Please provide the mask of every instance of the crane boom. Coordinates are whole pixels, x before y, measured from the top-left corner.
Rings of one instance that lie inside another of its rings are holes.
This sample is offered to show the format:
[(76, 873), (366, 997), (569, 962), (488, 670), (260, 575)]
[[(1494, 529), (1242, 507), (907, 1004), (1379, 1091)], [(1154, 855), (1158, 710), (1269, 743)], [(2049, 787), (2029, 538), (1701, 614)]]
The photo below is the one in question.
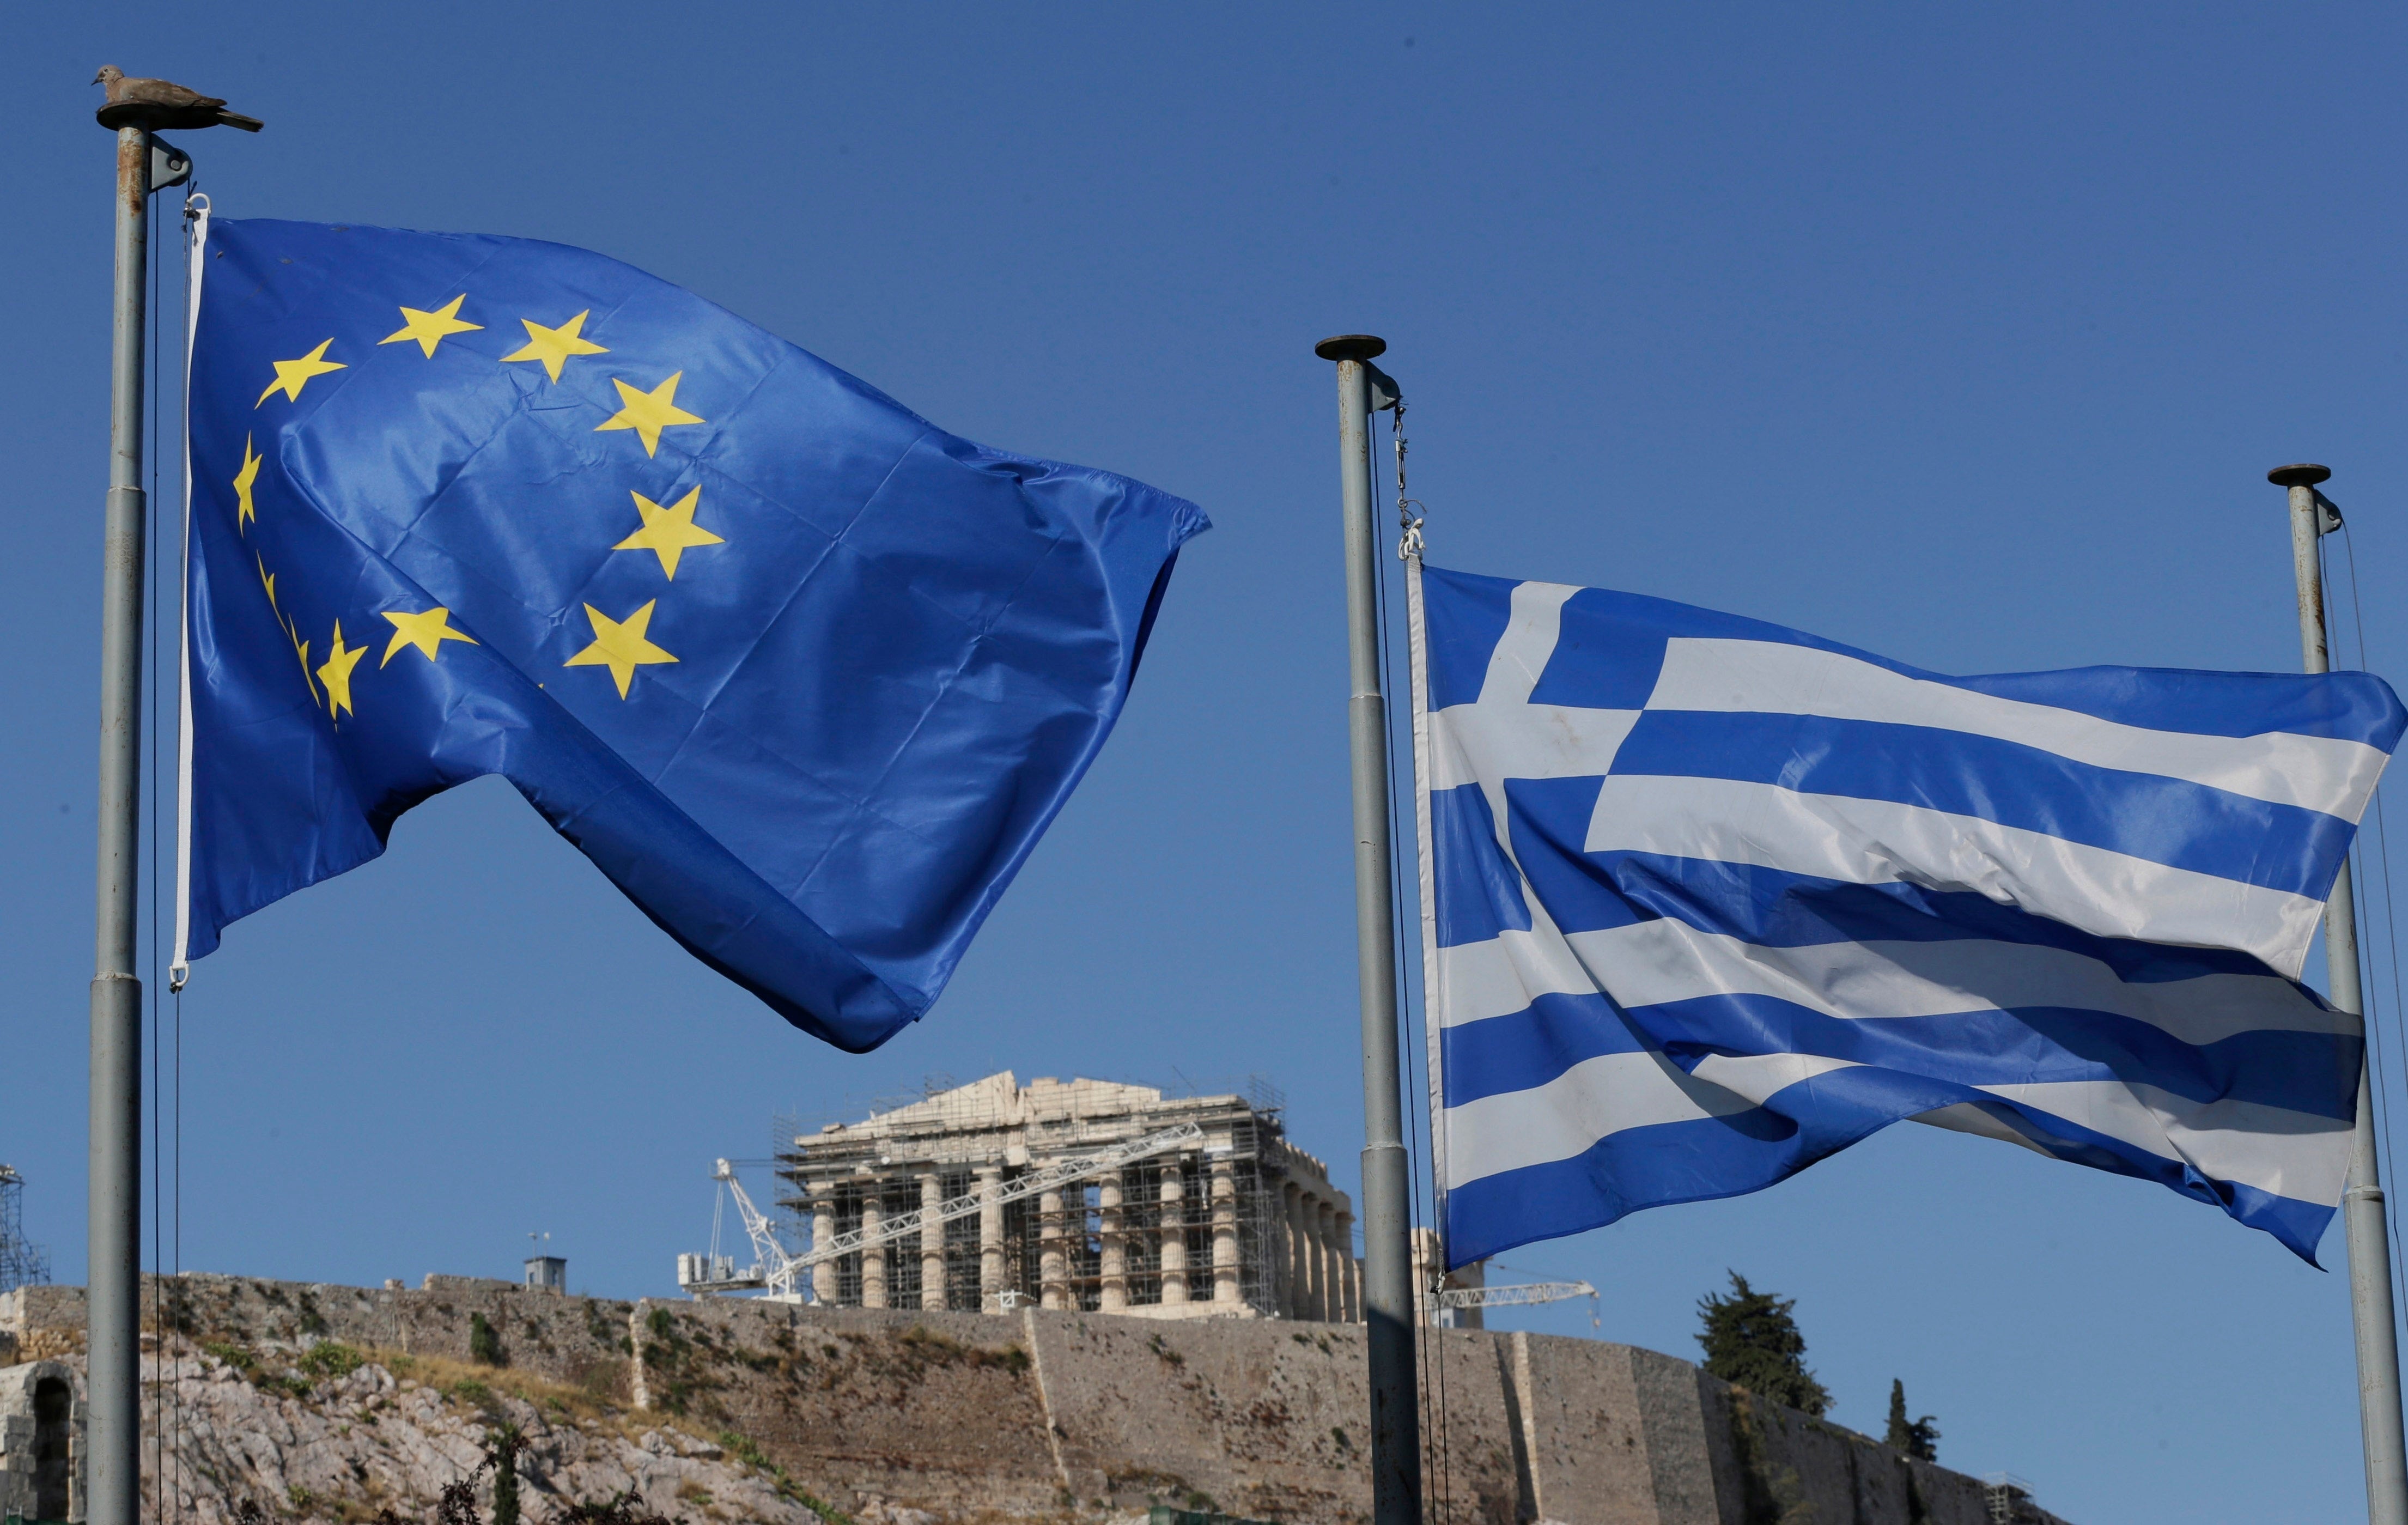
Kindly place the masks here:
[(739, 1217), (755, 1249), (757, 1272), (767, 1282), (792, 1281), (793, 1258), (777, 1237), (767, 1218), (755, 1206), (740, 1184), (730, 1162), (724, 1158), (717, 1160), (713, 1178), (725, 1185), (738, 1209)]
[(679, 1286), (691, 1293), (764, 1288), (770, 1298), (800, 1302), (802, 1273), (819, 1264), (918, 1235), (927, 1224), (947, 1222), (980, 1213), (991, 1202), (998, 1206), (1165, 1152), (1198, 1144), (1204, 1139), (1201, 1128), (1192, 1122), (1183, 1124), (1087, 1155), (1064, 1159), (1004, 1184), (991, 1195), (981, 1189), (940, 1202), (935, 1209), (923, 1209), (884, 1219), (875, 1230), (854, 1230), (798, 1255), (787, 1250), (737, 1180), (729, 1161), (719, 1160), (713, 1178), (728, 1187), (756, 1252), (757, 1264), (745, 1273), (725, 1273), (703, 1256), (679, 1257)]
[(1584, 1281), (1498, 1285), (1442, 1290), (1436, 1295), (1435, 1305), (1441, 1309), (1529, 1305), (1584, 1296), (1594, 1298), (1598, 1295), (1595, 1287)]

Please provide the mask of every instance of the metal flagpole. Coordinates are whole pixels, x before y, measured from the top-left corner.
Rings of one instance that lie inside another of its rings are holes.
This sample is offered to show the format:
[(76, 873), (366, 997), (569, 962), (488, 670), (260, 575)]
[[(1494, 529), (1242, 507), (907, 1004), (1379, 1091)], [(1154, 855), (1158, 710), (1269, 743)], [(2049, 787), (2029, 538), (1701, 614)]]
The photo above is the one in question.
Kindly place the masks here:
[(1377, 592), (1381, 563), (1373, 521), (1369, 450), (1370, 360), (1385, 351), (1383, 339), (1351, 334), (1323, 340), (1314, 352), (1337, 364), (1351, 687), (1349, 706), (1366, 1142), (1362, 1156), (1365, 1251), (1364, 1302), (1369, 1354), (1374, 1525), (1420, 1525), (1420, 1465), (1409, 1231), (1410, 1179), (1403, 1138), (1385, 706), (1381, 676)]
[(190, 157), (151, 135), (153, 127), (261, 126), (255, 120), (222, 110), (222, 102), (160, 79), (128, 79), (111, 66), (94, 78), (110, 92), (95, 118), (117, 137), (109, 481), (105, 506), (97, 821), (95, 973), (90, 992), (90, 1104), (88, 1162), (87, 1374), (83, 1518), (88, 1525), (136, 1525), (140, 1503), (139, 1291), (141, 984), (136, 972), (140, 820), (140, 759), (147, 496), (142, 487), (149, 201), (152, 192), (188, 180)]
[(150, 135), (143, 123), (118, 126), (109, 479), (105, 513), (95, 972), (91, 990), (86, 1519), (93, 1525), (136, 1525), (139, 1502), (138, 1267), (140, 1130), (141, 985), (136, 972), (142, 634), (147, 503), (142, 490), (148, 209), (151, 190)]
[[(2403, 1442), (2401, 1392), (2383, 1192), (2372, 1115), (2371, 1077), (2362, 1059), (2351, 1166), (2344, 1208), (2370, 1520), (2372, 1525), (2408, 1525), (2408, 1443)], [(2269, 471), (2269, 481), (2288, 490), (2303, 669), (2313, 674), (2329, 671), (2319, 547), (2320, 536), (2339, 525), (2315, 489), (2331, 472), (2321, 465), (2297, 464)], [(2335, 1007), (2359, 1016), (2363, 1014), (2351, 867), (2344, 860), (2328, 902), (2325, 924), (2329, 996)]]

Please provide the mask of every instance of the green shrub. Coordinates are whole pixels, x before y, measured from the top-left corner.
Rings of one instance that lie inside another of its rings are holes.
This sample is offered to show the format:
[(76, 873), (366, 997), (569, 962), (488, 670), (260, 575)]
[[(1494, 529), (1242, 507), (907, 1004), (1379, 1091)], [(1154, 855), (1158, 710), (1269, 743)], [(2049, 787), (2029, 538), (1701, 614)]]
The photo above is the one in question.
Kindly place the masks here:
[(754, 1442), (748, 1437), (732, 1431), (722, 1431), (717, 1437), (718, 1443), (730, 1455), (748, 1465), (763, 1471), (771, 1471), (773, 1464)]
[(321, 1341), (301, 1355), (296, 1363), (303, 1372), (321, 1380), (346, 1376), (366, 1363), (367, 1358), (355, 1348), (334, 1341)]
[(247, 1374), (256, 1368), (257, 1361), (255, 1354), (246, 1346), (227, 1342), (206, 1341), (201, 1343), (201, 1349), (222, 1363)]
[(481, 1312), (472, 1312), (468, 1350), (471, 1359), (479, 1363), (498, 1367), (508, 1365), (508, 1360), (497, 1331)]

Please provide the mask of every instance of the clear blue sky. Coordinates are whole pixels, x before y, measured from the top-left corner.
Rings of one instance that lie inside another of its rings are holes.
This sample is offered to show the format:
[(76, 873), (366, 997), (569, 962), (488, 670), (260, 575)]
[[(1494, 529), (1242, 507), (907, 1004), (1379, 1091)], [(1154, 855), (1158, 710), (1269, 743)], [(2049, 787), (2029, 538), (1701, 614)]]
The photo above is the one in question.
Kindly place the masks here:
[[(2402, 14), (2374, 6), (1393, 7), (120, 5), (17, 11), (7, 51), (9, 254), (0, 307), (10, 511), (1, 581), (0, 1155), (28, 1176), (27, 1225), (80, 1280), (99, 515), (104, 480), (110, 151), (85, 82), (103, 62), (224, 94), (268, 131), (186, 135), (220, 212), (538, 236), (598, 249), (703, 293), (980, 440), (1125, 471), (1201, 502), (1220, 526), (1187, 552), (1120, 731), (926, 1021), (867, 1058), (820, 1047), (683, 956), (493, 780), (408, 816), (384, 860), (236, 926), (183, 1000), (183, 1264), (345, 1283), (447, 1271), (508, 1274), (541, 1229), (580, 1288), (620, 1296), (670, 1291), (672, 1256), (708, 1234), (711, 1157), (766, 1154), (773, 1112), (836, 1116), (937, 1073), (1089, 1074), (1152, 1083), (1265, 1072), (1287, 1089), (1297, 1137), (1351, 1181), (1359, 1140), (1332, 385), (1311, 343), (1340, 330), (1388, 337), (1440, 565), (1652, 592), (1780, 621), (1945, 671), (2114, 663), (2287, 669), (2298, 660), (2277, 463), (2324, 459), (2356, 529), (2376, 670), (2408, 654), (2408, 537), (2401, 527)], [(1942, 1422), (1943, 1461), (2021, 1473), (2072, 1520), (2324, 1521), (2363, 1508), (2344, 1283), (2174, 1194), (1965, 1138), (1899, 1128), (1763, 1195), (1655, 1213), (1507, 1259), (1599, 1286), (1605, 1336), (1693, 1355), (1694, 1301), (1730, 1267), (1791, 1296), (1842, 1422), (1878, 1431), (1892, 1376)], [(1585, 1304), (1521, 1315), (1531, 1328), (1587, 1333)]]

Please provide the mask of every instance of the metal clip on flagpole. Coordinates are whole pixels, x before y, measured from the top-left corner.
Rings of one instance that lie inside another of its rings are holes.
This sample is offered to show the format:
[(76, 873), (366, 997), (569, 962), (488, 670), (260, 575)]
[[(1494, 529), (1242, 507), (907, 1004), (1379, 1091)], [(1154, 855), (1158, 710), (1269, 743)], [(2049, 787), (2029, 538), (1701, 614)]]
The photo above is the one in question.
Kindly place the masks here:
[[(2371, 1075), (2362, 1058), (2350, 1174), (2344, 1199), (2369, 1508), (2370, 1525), (2408, 1525), (2408, 1443), (2403, 1442), (2401, 1393), (2383, 1190), (2372, 1114)], [(2340, 526), (2340, 517), (2316, 489), (2332, 473), (2321, 465), (2295, 464), (2270, 470), (2269, 481), (2288, 490), (2303, 670), (2313, 674), (2329, 670), (2319, 543), (2321, 536)], [(2325, 926), (2329, 997), (2337, 1009), (2363, 1015), (2351, 866), (2344, 861), (2327, 905)]]
[(105, 513), (100, 743), (98, 775), (95, 975), (91, 987), (87, 1377), (83, 1518), (91, 1525), (136, 1525), (140, 1500), (139, 1290), (141, 985), (136, 973), (144, 582), (148, 504), (142, 486), (149, 200), (153, 192), (190, 178), (190, 157), (152, 136), (155, 128), (258, 123), (222, 110), (223, 103), (161, 80), (125, 79), (112, 66), (93, 80), (110, 88), (96, 119), (117, 135), (109, 481)]
[(1364, 334), (1326, 338), (1314, 348), (1318, 356), (1338, 363), (1343, 531), (1351, 683), (1350, 721), (1366, 1142), (1362, 1156), (1365, 1251), (1364, 1297), (1369, 1371), (1373, 1525), (1420, 1525), (1420, 1465), (1409, 1230), (1411, 1185), (1403, 1139), (1385, 703), (1381, 675), (1377, 591), (1381, 567), (1372, 510), (1369, 426), (1375, 370), (1368, 362), (1385, 352), (1384, 340)]

